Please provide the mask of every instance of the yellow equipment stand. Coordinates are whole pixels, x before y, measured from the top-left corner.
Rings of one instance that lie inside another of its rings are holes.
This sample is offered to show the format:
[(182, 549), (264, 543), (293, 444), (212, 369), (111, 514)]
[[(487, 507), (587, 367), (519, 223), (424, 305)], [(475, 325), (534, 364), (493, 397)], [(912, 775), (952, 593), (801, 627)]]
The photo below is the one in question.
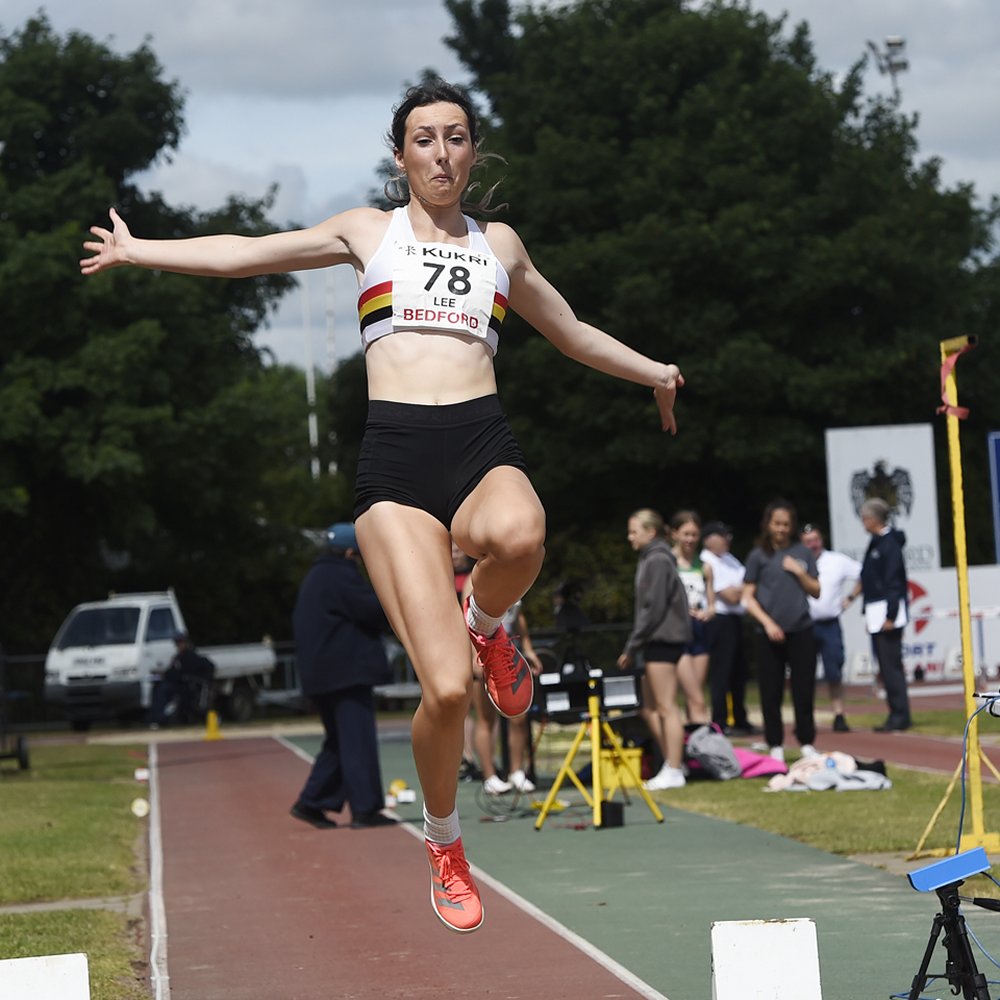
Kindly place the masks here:
[[(596, 692), (595, 680), (589, 680), (588, 716), (582, 721), (572, 744), (563, 762), (556, 779), (548, 793), (535, 824), (535, 829), (540, 830), (556, 800), (557, 794), (564, 780), (569, 777), (593, 811), (593, 826), (599, 829), (602, 825), (602, 806), (605, 801), (601, 765), (602, 733), (610, 746), (612, 763), (618, 776), (617, 784), (622, 787), (625, 794), (621, 771), (630, 777), (642, 796), (657, 822), (663, 822), (664, 816), (643, 785), (640, 777), (624, 754), (624, 749), (618, 737), (601, 713), (601, 698)], [(588, 790), (572, 767), (573, 763), (585, 737), (590, 734), (592, 788)]]
[[(959, 602), (959, 615), (966, 716), (970, 719), (966, 758), (969, 812), (972, 832), (961, 834), (959, 849), (963, 851), (980, 846), (990, 853), (1000, 853), (1000, 833), (985, 830), (982, 793), (982, 763), (986, 765), (999, 780), (1000, 774), (982, 751), (979, 739), (975, 696), (976, 678), (971, 636), (971, 617), (967, 559), (964, 493), (960, 446), (959, 421), (967, 412), (958, 407), (957, 386), (954, 369), (959, 356), (974, 347), (978, 340), (973, 336), (960, 336), (940, 342), (940, 354), (942, 366), (942, 399), (945, 405), (938, 410), (946, 413), (952, 493), (952, 504)], [(954, 848), (922, 849), (958, 781), (963, 768), (960, 761), (941, 801), (924, 831), (911, 857), (915, 858), (927, 856), (948, 857), (956, 853)]]

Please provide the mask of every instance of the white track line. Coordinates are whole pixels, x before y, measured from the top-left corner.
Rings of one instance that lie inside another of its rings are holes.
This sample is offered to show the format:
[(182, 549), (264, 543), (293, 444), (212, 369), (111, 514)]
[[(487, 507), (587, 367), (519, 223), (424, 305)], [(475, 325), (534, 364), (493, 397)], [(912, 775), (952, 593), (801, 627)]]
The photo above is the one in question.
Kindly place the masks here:
[[(669, 1000), (626, 968), (582, 937), (566, 927), (529, 901), (473, 864), (469, 866), (477, 878), (535, 920), (585, 954), (641, 996), (647, 1000)], [(316, 758), (285, 738), (277, 735), (276, 740), (297, 756), (311, 764)], [(401, 828), (423, 844), (423, 834), (421, 830), (409, 823), (400, 823)]]
[(161, 816), (159, 795), (158, 760), (158, 747), (153, 742), (149, 747), (149, 773), (150, 824), (149, 830), (150, 874), (149, 899), (150, 921), (150, 974), (155, 1000), (170, 1000), (169, 976), (167, 962), (167, 932), (165, 908), (163, 894), (163, 862)]

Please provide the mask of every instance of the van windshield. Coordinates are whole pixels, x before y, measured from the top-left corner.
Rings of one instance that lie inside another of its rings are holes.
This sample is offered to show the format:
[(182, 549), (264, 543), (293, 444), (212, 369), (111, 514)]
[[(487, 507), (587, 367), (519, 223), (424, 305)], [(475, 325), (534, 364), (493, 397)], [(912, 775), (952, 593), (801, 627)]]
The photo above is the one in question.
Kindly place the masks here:
[(139, 607), (117, 607), (81, 609), (70, 616), (60, 631), (55, 643), (57, 649), (92, 646), (111, 645), (125, 645), (135, 643), (140, 611)]

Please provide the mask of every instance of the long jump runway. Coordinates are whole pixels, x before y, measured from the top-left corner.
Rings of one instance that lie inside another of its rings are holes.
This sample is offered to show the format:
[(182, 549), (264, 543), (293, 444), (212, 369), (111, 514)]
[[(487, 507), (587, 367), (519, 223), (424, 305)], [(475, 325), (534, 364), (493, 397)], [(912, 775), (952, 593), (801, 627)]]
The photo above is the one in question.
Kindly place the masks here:
[[(480, 873), (487, 922), (476, 934), (458, 935), (447, 931), (430, 911), (427, 867), (420, 833), (420, 802), (398, 807), (401, 827), (360, 830), (316, 830), (287, 815), (319, 739), (304, 737), (292, 742), (265, 737), (160, 744), (155, 751), (154, 858), (162, 844), (162, 879), (153, 878), (153, 933), (159, 935), (154, 983), (156, 1000), (310, 1000), (314, 998), (499, 998), (705, 1000), (712, 995), (710, 933), (713, 921), (810, 917), (817, 923), (824, 1000), (860, 1000), (906, 993), (926, 946), (937, 900), (910, 890), (905, 878), (744, 826), (667, 808), (661, 825), (635, 796), (622, 827), (595, 831), (584, 811), (552, 812), (539, 832), (530, 808), (513, 808), (501, 821), (477, 799), (478, 786), (459, 786), (463, 836), (471, 862)], [(409, 742), (390, 732), (381, 744), (383, 778), (416, 784)], [(909, 750), (918, 738), (880, 737), (880, 749)], [(835, 749), (833, 733), (819, 739), (821, 749)], [(943, 746), (949, 768), (960, 748)]]
[(170, 987), (159, 992), (176, 1000), (306, 1000), (313, 998), (493, 997), (498, 998), (658, 998), (657, 991), (629, 983), (489, 885), (481, 885), (488, 921), (479, 932), (462, 936), (446, 930), (430, 910), (427, 862), (422, 841), (400, 828), (316, 830), (288, 816), (288, 809), (307, 774), (308, 764), (285, 745), (271, 738), (159, 745), (157, 755), (158, 808), (163, 850), (163, 909), (165, 913), (165, 963)]

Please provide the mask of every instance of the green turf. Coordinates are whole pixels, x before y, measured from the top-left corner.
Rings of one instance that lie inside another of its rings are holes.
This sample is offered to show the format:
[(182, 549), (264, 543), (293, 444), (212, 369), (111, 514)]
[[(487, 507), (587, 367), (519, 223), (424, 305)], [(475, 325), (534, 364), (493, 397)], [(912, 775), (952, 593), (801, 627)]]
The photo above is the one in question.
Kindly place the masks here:
[[(31, 767), (24, 771), (4, 768), (0, 774), (0, 904), (8, 906), (22, 903), (134, 895), (146, 889), (147, 877), (144, 844), (148, 825), (133, 814), (129, 806), (136, 797), (146, 798), (146, 786), (135, 781), (134, 770), (147, 764), (145, 747), (90, 746), (75, 744), (31, 746)], [(142, 980), (144, 958), (139, 948), (143, 928), (121, 912), (91, 909), (54, 909), (37, 912), (0, 914), (0, 959), (83, 952), (88, 958), (92, 1000), (137, 1000), (150, 995)]]
[(21, 958), (48, 955), (82, 953), (87, 955), (92, 1000), (141, 1000), (149, 997), (148, 986), (144, 983), (143, 958), (137, 942), (141, 939), (141, 930), (123, 914), (99, 910), (64, 910), (44, 913), (0, 914), (0, 958)]
[(0, 904), (131, 894), (143, 889), (147, 876), (136, 854), (137, 839), (146, 832), (146, 823), (131, 813), (130, 804), (137, 797), (146, 797), (146, 787), (134, 781), (135, 768), (146, 764), (145, 749), (131, 746), (39, 745), (31, 748), (32, 767), (25, 771), (4, 770), (0, 779), (0, 844)]

